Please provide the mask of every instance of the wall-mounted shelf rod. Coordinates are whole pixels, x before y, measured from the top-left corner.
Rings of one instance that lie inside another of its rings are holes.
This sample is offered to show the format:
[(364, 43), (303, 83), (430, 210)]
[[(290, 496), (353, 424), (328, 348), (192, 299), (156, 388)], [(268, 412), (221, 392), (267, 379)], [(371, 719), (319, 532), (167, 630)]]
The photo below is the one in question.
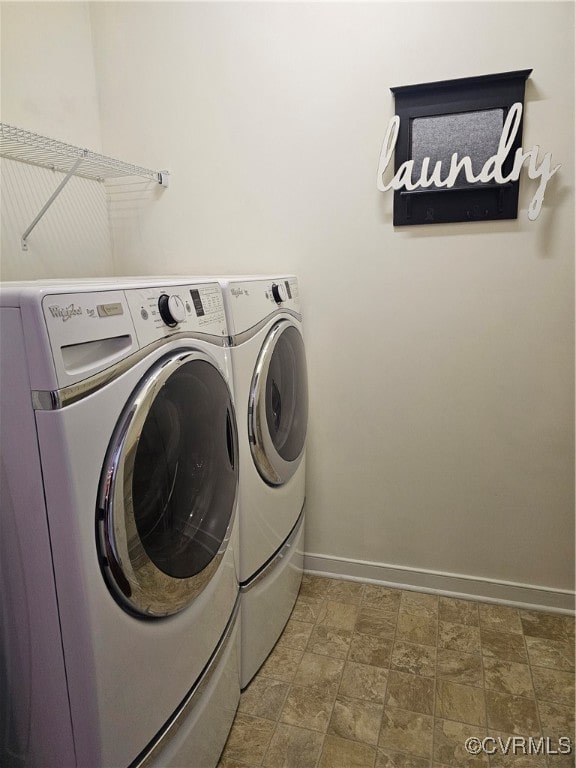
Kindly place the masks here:
[(53, 170), (66, 174), (54, 192), (21, 237), (22, 250), (28, 250), (27, 238), (72, 176), (76, 176), (101, 182), (111, 178), (140, 177), (157, 183), (164, 187), (168, 187), (169, 171), (156, 171), (128, 163), (22, 129), (0, 122), (0, 156), (10, 159)]
[(53, 193), (23, 234), (21, 238), (21, 244), (22, 250), (28, 250), (28, 246), (27, 239), (31, 232), (60, 193), (69, 180), (74, 174), (82, 162), (83, 158), (79, 158), (74, 164), (71, 169), (64, 178)]

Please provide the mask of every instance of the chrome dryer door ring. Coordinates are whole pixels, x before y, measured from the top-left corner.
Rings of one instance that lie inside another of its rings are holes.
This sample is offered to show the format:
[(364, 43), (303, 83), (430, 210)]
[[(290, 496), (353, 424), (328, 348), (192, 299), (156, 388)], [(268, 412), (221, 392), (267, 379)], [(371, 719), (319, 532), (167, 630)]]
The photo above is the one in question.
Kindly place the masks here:
[(283, 485), (294, 475), (304, 455), (308, 415), (308, 397), (306, 363), (303, 340), (298, 326), (289, 319), (283, 319), (274, 325), (268, 334), (260, 351), (254, 372), (249, 395), (248, 412), (248, 433), (251, 452), (256, 468), (265, 482), (273, 486)]

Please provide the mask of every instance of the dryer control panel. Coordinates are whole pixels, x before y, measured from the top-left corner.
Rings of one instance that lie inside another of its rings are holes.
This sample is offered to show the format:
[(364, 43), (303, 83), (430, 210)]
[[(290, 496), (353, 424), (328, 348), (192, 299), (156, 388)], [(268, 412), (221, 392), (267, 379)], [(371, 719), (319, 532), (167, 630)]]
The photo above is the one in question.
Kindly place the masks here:
[(300, 301), (297, 277), (292, 276), (245, 280), (230, 280), (226, 285), (225, 290), (228, 296), (230, 312), (228, 317), (231, 334), (238, 334), (251, 328), (272, 313), (280, 309), (290, 310), (300, 314)]

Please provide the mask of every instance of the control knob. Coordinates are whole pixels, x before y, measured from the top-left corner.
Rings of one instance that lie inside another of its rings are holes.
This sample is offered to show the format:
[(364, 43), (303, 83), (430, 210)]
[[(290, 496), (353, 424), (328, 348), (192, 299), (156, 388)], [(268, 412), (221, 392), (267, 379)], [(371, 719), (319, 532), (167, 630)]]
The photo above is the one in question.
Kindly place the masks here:
[(159, 298), (158, 303), (158, 307), (160, 315), (164, 323), (170, 327), (174, 327), (184, 320), (186, 316), (186, 308), (181, 298), (177, 295), (172, 295), (162, 294)]
[(287, 294), (285, 286), (281, 284), (272, 284), (272, 294), (275, 301), (279, 304), (286, 301), (287, 297)]

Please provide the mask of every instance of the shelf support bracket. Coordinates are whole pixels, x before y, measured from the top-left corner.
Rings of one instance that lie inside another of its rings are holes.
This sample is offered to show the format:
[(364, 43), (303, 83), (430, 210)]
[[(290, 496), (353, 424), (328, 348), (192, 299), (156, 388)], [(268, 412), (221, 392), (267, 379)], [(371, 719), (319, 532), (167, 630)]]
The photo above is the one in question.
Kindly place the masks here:
[(23, 251), (27, 251), (28, 247), (27, 238), (41, 219), (67, 183), (84, 160), (88, 152), (87, 150), (83, 150), (83, 156), (77, 159), (77, 160), (45, 204), (23, 234), (21, 238), (21, 246)]

